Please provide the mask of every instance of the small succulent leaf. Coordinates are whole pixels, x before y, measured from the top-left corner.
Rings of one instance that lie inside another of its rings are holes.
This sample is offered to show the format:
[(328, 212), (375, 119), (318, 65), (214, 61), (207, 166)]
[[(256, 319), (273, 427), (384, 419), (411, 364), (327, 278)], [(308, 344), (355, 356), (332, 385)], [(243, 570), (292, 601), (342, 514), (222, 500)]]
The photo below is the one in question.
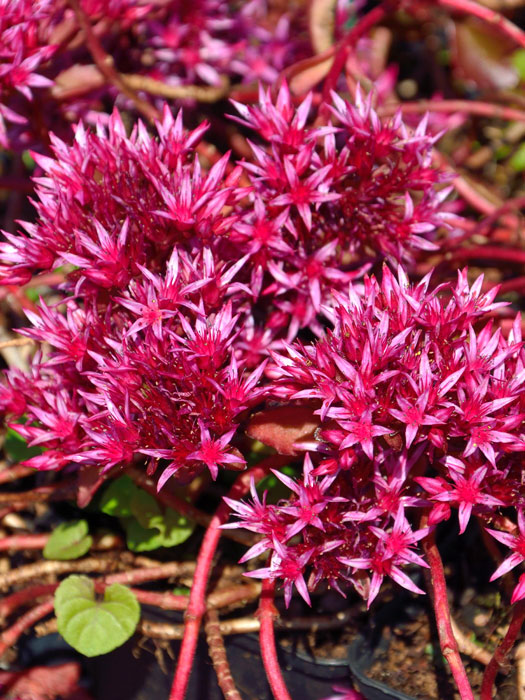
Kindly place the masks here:
[(156, 528), (161, 530), (163, 518), (162, 511), (155, 498), (150, 494), (141, 489), (137, 488), (133, 493), (131, 497), (129, 506), (131, 515), (135, 517), (142, 527), (147, 529)]
[(92, 543), (92, 538), (88, 533), (88, 523), (84, 520), (62, 523), (54, 529), (50, 537), (43, 550), (43, 554), (46, 559), (59, 560), (68, 560), (80, 558), (89, 551)]
[(163, 546), (164, 538), (158, 528), (145, 528), (134, 518), (127, 518), (123, 523), (126, 530), (126, 540), (128, 548), (132, 551), (139, 552), (151, 551), (159, 548)]
[(77, 471), (77, 483), (76, 487), (77, 495), (77, 504), (79, 508), (84, 508), (88, 506), (104, 482), (110, 478), (108, 472), (102, 472), (98, 465), (84, 465)]
[(263, 443), (276, 449), (280, 454), (289, 455), (294, 455), (298, 453), (294, 446), (295, 443), (308, 438), (313, 439), (316, 428), (320, 426), (320, 418), (314, 414), (312, 409), (307, 407), (295, 407), (292, 412), (286, 405), (256, 413), (251, 420), (246, 431), (249, 436)]
[(509, 162), (511, 167), (517, 172), (521, 172), (525, 171), (525, 142), (523, 142), (514, 153), (511, 158)]
[(132, 515), (131, 506), (131, 501), (133, 497), (139, 490), (135, 485), (131, 478), (127, 476), (122, 476), (111, 483), (105, 491), (102, 497), (100, 505), (102, 512), (112, 516), (121, 517), (128, 517)]
[(519, 83), (519, 71), (509, 58), (509, 45), (497, 35), (492, 29), (473, 20), (469, 19), (456, 23), (455, 42), (455, 67), (462, 79), (475, 82), (479, 88), (487, 90), (496, 88), (501, 89), (512, 89)]
[(519, 49), (512, 54), (512, 62), (518, 73), (520, 77), (521, 81), (525, 81), (525, 49)]
[(107, 653), (120, 646), (130, 638), (138, 623), (140, 616), (140, 605), (131, 591), (120, 584), (113, 584), (105, 590), (103, 601), (96, 601), (94, 581), (86, 576), (72, 575), (62, 581), (56, 592), (54, 602), (59, 632), (68, 644), (85, 656), (92, 657)]
[(167, 508), (163, 521), (162, 536), (163, 534), (163, 547), (170, 547), (175, 546), (184, 542), (191, 536), (195, 528), (195, 524), (188, 519), (171, 508)]

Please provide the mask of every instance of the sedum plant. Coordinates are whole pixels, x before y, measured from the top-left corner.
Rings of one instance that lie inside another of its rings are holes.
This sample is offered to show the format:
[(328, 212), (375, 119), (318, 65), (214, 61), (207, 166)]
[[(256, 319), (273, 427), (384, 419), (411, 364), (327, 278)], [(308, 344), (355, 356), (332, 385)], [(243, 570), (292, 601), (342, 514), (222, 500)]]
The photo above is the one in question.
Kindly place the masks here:
[[(343, 86), (335, 68), (348, 54), (349, 41), (383, 18), (395, 3), (383, 3), (363, 16), (339, 43), (322, 90), (298, 95), (281, 74), (285, 66), (304, 57), (301, 40), (293, 41), (294, 12), (281, 14), (273, 35), (267, 27), (269, 7), (249, 1), (231, 18), (229, 2), (115, 3), (110, 12), (97, 2), (0, 2), (0, 142), (16, 151), (33, 144), (35, 217), (4, 233), (0, 248), (0, 283), (12, 293), (53, 278), (53, 292), (23, 306), (29, 324), (18, 331), (38, 346), (28, 366), (6, 369), (0, 388), (0, 409), (8, 427), (38, 451), (18, 466), (48, 473), (48, 484), (87, 506), (102, 483), (109, 482), (99, 505), (104, 514), (120, 518), (130, 550), (140, 552), (176, 546), (194, 536), (194, 521), (207, 527), (196, 562), (192, 562), (190, 596), (122, 587), (177, 574), (149, 564), (127, 576), (113, 573), (102, 581), (76, 575), (44, 589), (54, 598), (60, 633), (88, 657), (110, 651), (134, 634), (142, 603), (186, 611), (184, 635), (170, 700), (184, 699), (202, 619), (207, 614), (206, 587), (221, 533), (243, 542), (247, 578), (262, 579), (260, 618), (262, 656), (276, 700), (289, 698), (278, 668), (273, 633), (275, 585), (281, 587), (287, 607), (296, 591), (306, 603), (326, 585), (349, 597), (355, 590), (371, 607), (388, 579), (416, 594), (423, 594), (421, 570), (434, 606), (441, 644), (463, 700), (474, 697), (453, 635), (444, 572), (435, 536), (439, 523), (456, 519), (458, 537), (475, 518), (492, 550), (498, 541), (506, 552), (491, 574), (491, 580), (502, 578), (525, 560), (524, 493), (521, 456), (525, 443), (525, 355), (520, 314), (500, 324), (508, 304), (496, 300), (498, 288), (447, 258), (449, 248), (472, 230), (451, 197), (454, 177), (436, 158), (436, 120), (406, 121), (401, 109), (389, 116), (376, 104), (379, 91)], [(82, 29), (98, 74), (114, 76), (72, 99), (73, 120), (50, 112), (53, 129), (35, 135), (29, 111), (42, 90), (57, 90), (83, 63), (71, 66), (74, 36)], [(272, 83), (280, 75), (279, 88), (259, 86), (255, 100), (238, 91), (226, 118), (205, 119), (193, 103), (178, 111), (162, 100), (169, 88), (192, 88), (172, 95), (194, 100), (199, 88), (222, 88), (225, 81)], [(86, 520), (60, 525), (42, 547), (47, 560), (62, 561), (83, 557), (97, 544)], [(499, 665), (524, 621), (525, 580), (512, 584), (510, 629), (486, 670), (481, 698), (488, 700)], [(194, 505), (197, 496), (215, 482), (234, 482), (212, 518)], [(271, 470), (286, 494), (277, 501), (257, 485)], [(353, 17), (355, 6), (337, 3), (339, 25)], [(95, 108), (91, 91), (100, 88), (111, 113)], [(244, 599), (248, 585), (227, 594), (227, 605)], [(231, 129), (239, 158), (221, 146)], [(7, 600), (6, 611), (35, 594), (34, 590)], [(218, 673), (224, 692), (231, 692), (231, 677)], [(49, 598), (37, 611), (42, 617), (54, 607)]]

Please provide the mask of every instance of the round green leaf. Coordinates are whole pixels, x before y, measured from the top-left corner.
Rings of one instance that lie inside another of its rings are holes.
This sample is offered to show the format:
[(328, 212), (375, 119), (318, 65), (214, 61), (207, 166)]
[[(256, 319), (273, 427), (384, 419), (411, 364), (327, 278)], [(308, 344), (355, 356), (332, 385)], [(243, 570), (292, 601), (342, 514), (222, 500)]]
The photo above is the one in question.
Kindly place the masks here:
[(123, 520), (126, 530), (126, 540), (128, 548), (132, 551), (137, 552), (153, 551), (163, 546), (163, 536), (158, 528), (144, 528), (136, 519), (131, 518)]
[(135, 630), (140, 617), (140, 606), (136, 598), (128, 588), (119, 584), (114, 584), (105, 589), (103, 601), (96, 601), (93, 580), (86, 576), (71, 575), (62, 582), (56, 591), (54, 601), (59, 632), (68, 644), (85, 656), (92, 657), (107, 653), (120, 646), (129, 639)]
[(141, 489), (137, 488), (130, 500), (130, 506), (131, 514), (135, 517), (142, 527), (147, 529), (156, 528), (160, 529), (163, 518), (162, 512), (155, 498), (150, 494)]
[(113, 481), (112, 481), (104, 493), (101, 499), (100, 507), (103, 512), (109, 515), (119, 517), (127, 517), (131, 515), (130, 502), (138, 490), (131, 478), (127, 476), (123, 476)]
[(161, 531), (163, 535), (163, 547), (170, 547), (175, 546), (184, 542), (188, 539), (195, 529), (195, 523), (190, 520), (172, 509), (167, 507), (163, 522), (163, 527)]
[(42, 553), (46, 559), (61, 560), (67, 560), (79, 558), (88, 552), (92, 543), (92, 539), (88, 532), (88, 525), (85, 519), (73, 522), (60, 524), (52, 533)]

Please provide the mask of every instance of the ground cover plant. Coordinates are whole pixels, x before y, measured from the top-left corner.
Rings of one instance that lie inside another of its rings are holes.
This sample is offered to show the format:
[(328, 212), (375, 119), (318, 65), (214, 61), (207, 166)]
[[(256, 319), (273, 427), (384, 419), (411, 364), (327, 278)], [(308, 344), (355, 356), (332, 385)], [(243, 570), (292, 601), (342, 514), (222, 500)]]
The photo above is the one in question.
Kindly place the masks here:
[[(384, 601), (429, 599), (435, 636), (434, 667), (443, 666), (435, 697), (524, 698), (521, 632), (525, 611), (525, 486), (522, 455), (525, 448), (525, 352), (521, 311), (525, 287), (522, 209), (525, 201), (525, 4), (519, 0), (421, 0), (273, 2), (173, 1), (0, 0), (0, 215), (0, 345), (3, 373), (0, 389), (4, 459), (0, 473), (0, 550), (2, 698), (88, 698), (94, 690), (77, 662), (48, 668), (23, 663), (24, 642), (56, 632), (83, 657), (103, 657), (132, 639), (137, 653), (151, 642), (162, 666), (172, 640), (180, 640), (169, 700), (186, 698), (201, 630), (224, 698), (252, 697), (239, 686), (225, 650), (225, 635), (258, 631), (269, 690), (276, 700), (292, 698), (280, 667), (275, 627), (315, 639), (316, 630), (332, 630), (327, 654), (345, 634), (373, 627), (375, 612)], [(367, 698), (350, 677), (337, 698)], [(151, 616), (153, 610), (176, 611), (183, 617), (160, 623)], [(469, 623), (468, 600), (491, 599)], [(335, 617), (323, 606), (337, 593)]]

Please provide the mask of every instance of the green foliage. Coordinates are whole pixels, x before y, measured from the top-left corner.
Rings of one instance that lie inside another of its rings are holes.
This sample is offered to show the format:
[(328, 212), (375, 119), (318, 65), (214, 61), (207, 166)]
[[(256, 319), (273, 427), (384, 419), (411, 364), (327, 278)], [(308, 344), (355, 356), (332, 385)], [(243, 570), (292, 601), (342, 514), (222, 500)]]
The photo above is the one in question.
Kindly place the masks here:
[[(277, 503), (280, 499), (287, 498), (290, 492), (288, 488), (273, 474), (269, 474), (262, 479), (256, 486), (257, 491), (261, 496), (267, 490), (267, 503)], [(297, 477), (297, 470), (290, 466), (283, 466), (278, 470), (290, 477)]]
[(515, 152), (511, 158), (509, 162), (511, 167), (517, 172), (521, 172), (525, 171), (525, 143), (524, 141)]
[(28, 447), (25, 439), (11, 428), (8, 428), (6, 435), (4, 446), (5, 451), (8, 458), (11, 462), (15, 463), (26, 460), (37, 455), (41, 454), (43, 450), (37, 446), (33, 447)]
[(104, 493), (101, 502), (101, 510), (109, 515), (119, 517), (126, 531), (127, 544), (130, 549), (137, 552), (149, 551), (162, 547), (170, 547), (178, 545), (187, 540), (194, 530), (195, 525), (186, 518), (170, 508), (163, 510), (153, 496), (136, 486), (129, 477), (123, 476), (111, 483)]
[(514, 66), (517, 70), (521, 80), (525, 82), (525, 49), (518, 49), (512, 56), (512, 62)]
[(24, 165), (28, 170), (33, 171), (36, 165), (35, 161), (31, 155), (30, 151), (28, 150), (22, 152), (22, 161)]
[(94, 582), (88, 576), (72, 575), (62, 581), (55, 594), (54, 602), (59, 632), (68, 644), (85, 656), (92, 657), (107, 653), (120, 646), (130, 638), (137, 626), (140, 616), (140, 606), (132, 591), (119, 584), (114, 584), (105, 589), (103, 601), (96, 601)]
[(127, 476), (122, 476), (109, 484), (102, 497), (100, 505), (102, 511), (109, 515), (119, 517), (127, 517), (131, 516), (131, 511), (130, 504), (133, 494), (138, 490), (131, 478)]
[(84, 519), (79, 521), (62, 523), (53, 531), (42, 553), (46, 559), (63, 560), (77, 559), (88, 552), (92, 543), (92, 538), (88, 533), (88, 524)]

